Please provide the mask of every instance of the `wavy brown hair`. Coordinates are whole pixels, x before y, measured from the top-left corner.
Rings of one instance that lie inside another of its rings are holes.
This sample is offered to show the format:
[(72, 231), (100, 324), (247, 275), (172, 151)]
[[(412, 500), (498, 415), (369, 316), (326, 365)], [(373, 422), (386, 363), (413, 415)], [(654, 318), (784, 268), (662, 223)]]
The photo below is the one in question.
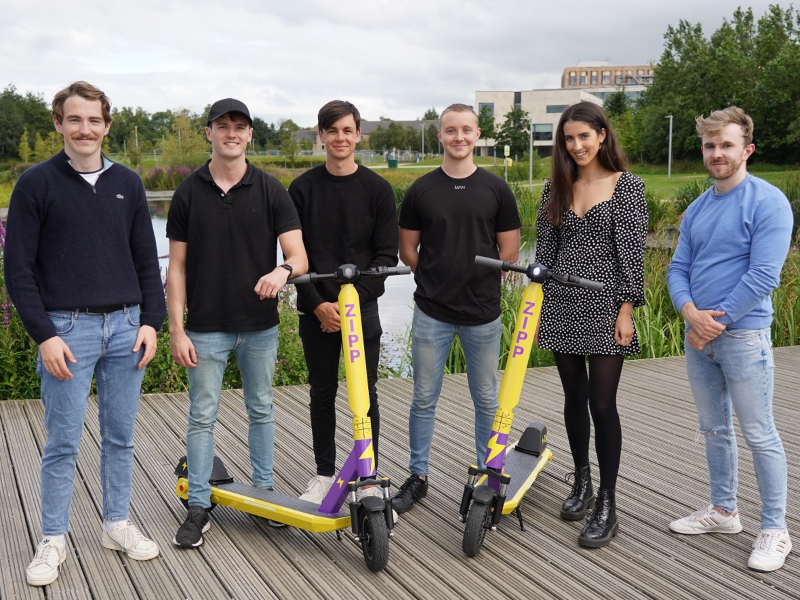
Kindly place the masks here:
[(578, 167), (571, 155), (567, 152), (563, 127), (568, 122), (584, 122), (591, 126), (598, 135), (604, 130), (606, 135), (597, 155), (601, 165), (606, 169), (613, 172), (624, 171), (626, 167), (625, 160), (607, 116), (601, 106), (589, 101), (582, 101), (568, 107), (562, 115), (558, 123), (552, 157), (551, 174), (550, 200), (546, 207), (547, 218), (554, 226), (562, 225), (565, 211), (572, 206), (573, 198), (573, 183), (578, 179)]
[(64, 104), (68, 98), (77, 95), (89, 101), (100, 101), (104, 121), (107, 125), (112, 122), (111, 109), (111, 105), (110, 101), (103, 91), (96, 87), (84, 81), (78, 81), (71, 84), (57, 93), (52, 102), (52, 113), (59, 124), (63, 124), (63, 110)]

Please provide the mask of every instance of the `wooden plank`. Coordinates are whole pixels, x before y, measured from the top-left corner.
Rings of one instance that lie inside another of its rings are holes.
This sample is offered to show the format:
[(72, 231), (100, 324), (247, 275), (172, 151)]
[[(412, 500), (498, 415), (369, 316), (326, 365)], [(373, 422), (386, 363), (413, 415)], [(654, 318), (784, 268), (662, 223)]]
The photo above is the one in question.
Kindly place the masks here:
[[(20, 492), (20, 480), (26, 477), (24, 471), (17, 473), (11, 458), (11, 449), (8, 438), (10, 434), (8, 430), (27, 426), (27, 422), (20, 422), (10, 411), (11, 407), (18, 407), (19, 403), (14, 401), (0, 402), (0, 508), (0, 565), (0, 598), (40, 599), (45, 597), (43, 588), (30, 586), (25, 581), (25, 570), (35, 552), (35, 546), (23, 508), (23, 499)], [(30, 454), (33, 458), (37, 455), (38, 449), (32, 448)]]

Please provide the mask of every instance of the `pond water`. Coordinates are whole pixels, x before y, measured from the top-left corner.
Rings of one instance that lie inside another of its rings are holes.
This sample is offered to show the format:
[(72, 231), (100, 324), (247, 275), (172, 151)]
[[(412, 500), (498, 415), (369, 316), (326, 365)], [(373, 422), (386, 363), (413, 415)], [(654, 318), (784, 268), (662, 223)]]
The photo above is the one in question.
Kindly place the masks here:
[[(385, 361), (391, 366), (397, 366), (400, 360), (405, 338), (412, 321), (413, 311), (413, 294), (415, 290), (413, 275), (388, 277), (385, 284), (385, 293), (379, 300), (379, 311), (384, 335)], [(166, 236), (166, 223), (169, 201), (150, 201), (149, 205), (159, 256), (163, 257), (169, 254), (169, 241)], [(535, 247), (535, 234), (533, 228), (522, 228), (522, 246), (520, 254), (520, 263), (523, 264), (532, 258)], [(167, 275), (168, 258), (161, 258), (160, 263), (162, 270), (162, 277)], [(276, 248), (278, 260), (281, 260), (280, 249)]]

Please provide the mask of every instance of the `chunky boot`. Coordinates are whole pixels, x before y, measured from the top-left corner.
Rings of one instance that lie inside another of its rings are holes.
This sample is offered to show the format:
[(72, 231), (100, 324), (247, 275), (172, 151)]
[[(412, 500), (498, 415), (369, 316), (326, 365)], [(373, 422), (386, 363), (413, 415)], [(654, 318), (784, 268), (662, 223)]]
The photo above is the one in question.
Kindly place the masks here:
[(591, 518), (584, 527), (579, 537), (579, 544), (586, 547), (597, 548), (610, 544), (612, 537), (616, 535), (619, 527), (616, 515), (615, 498), (615, 489), (600, 489)]
[(586, 512), (594, 506), (595, 500), (589, 466), (576, 468), (574, 473), (567, 474), (566, 478), (567, 482), (570, 476), (574, 477), (574, 481), (572, 489), (569, 496), (562, 505), (561, 514), (562, 519), (571, 521), (584, 519)]

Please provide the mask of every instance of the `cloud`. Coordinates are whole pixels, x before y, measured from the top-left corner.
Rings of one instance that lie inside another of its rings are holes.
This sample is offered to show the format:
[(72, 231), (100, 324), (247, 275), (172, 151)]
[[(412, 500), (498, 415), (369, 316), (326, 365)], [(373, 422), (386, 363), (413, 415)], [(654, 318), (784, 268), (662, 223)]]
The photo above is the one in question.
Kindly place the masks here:
[[(116, 106), (140, 106), (149, 111), (183, 107), (198, 112), (219, 97), (234, 96), (246, 101), (253, 113), (271, 122), (287, 117), (303, 125), (313, 125), (318, 108), (333, 97), (353, 100), (366, 118), (414, 119), (432, 105), (440, 110), (452, 102), (473, 103), (475, 90), (517, 90), (558, 87), (563, 69), (585, 60), (606, 60), (611, 64), (639, 64), (659, 60), (663, 47), (663, 37), (668, 25), (677, 25), (679, 19), (702, 23), (708, 35), (732, 16), (733, 6), (727, 1), (652, 3), (628, 0), (600, 3), (511, 0), (501, 3), (471, 1), (305, 0), (278, 3), (248, 0), (225, 6), (215, 1), (147, 0), (125, 4), (87, 0), (75, 4), (42, 0), (35, 5), (9, 3), (0, 28), (0, 85), (14, 84), (19, 91), (41, 93), (48, 99), (68, 82), (84, 78), (105, 90)], [(751, 2), (757, 17), (765, 12), (770, 0)]]

